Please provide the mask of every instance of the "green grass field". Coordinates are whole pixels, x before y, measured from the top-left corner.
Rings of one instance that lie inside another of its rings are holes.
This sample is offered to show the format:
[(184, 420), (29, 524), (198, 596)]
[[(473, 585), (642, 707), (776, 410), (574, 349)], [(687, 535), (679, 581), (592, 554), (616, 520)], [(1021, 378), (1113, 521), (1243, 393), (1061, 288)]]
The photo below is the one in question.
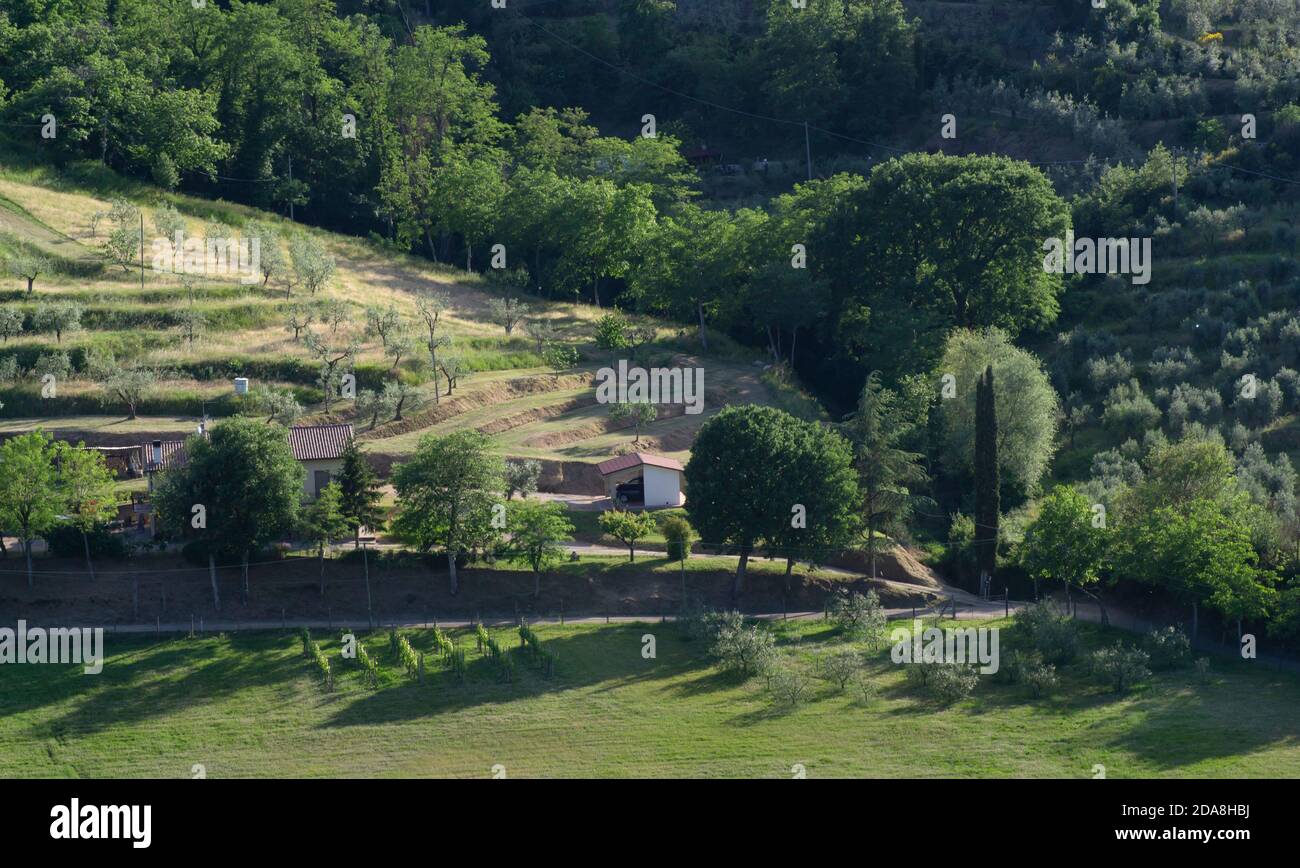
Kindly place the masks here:
[[(1092, 777), (1094, 764), (1105, 764), (1108, 777), (1175, 776), (1300, 776), (1300, 679), (1253, 664), (1215, 657), (1211, 683), (1200, 684), (1190, 669), (1158, 674), (1126, 697), (1117, 696), (1068, 669), (1054, 697), (1031, 701), (1023, 687), (983, 680), (972, 697), (946, 708), (910, 688), (882, 650), (866, 665), (880, 696), (866, 703), (818, 682), (811, 701), (788, 711), (772, 706), (758, 680), (743, 683), (709, 665), (700, 644), (683, 641), (672, 624), (541, 627), (542, 641), (559, 655), (559, 672), (549, 681), (522, 662), (514, 685), (500, 684), (463, 630), (453, 635), (469, 659), (468, 683), (462, 687), (430, 660), (428, 684), (411, 683), (388, 656), (386, 633), (364, 638), (385, 669), (380, 689), (371, 690), (339, 659), (337, 637), (317, 636), (340, 674), (335, 692), (326, 693), (302, 656), (299, 638), (289, 632), (167, 640), (109, 637), (109, 657), (101, 676), (83, 676), (78, 666), (0, 666), (0, 776), (187, 777), (197, 763), (211, 776), (491, 776), (495, 764), (509, 776), (639, 776), (790, 777), (796, 763), (810, 776), (1029, 776)], [(783, 653), (804, 659), (841, 641), (823, 621), (777, 624)], [(431, 636), (419, 630), (406, 633), (419, 651), (431, 649)], [(642, 635), (657, 637), (657, 659), (642, 658)], [(1088, 644), (1114, 638), (1097, 628), (1085, 628)], [(518, 644), (512, 631), (497, 630), (503, 645)]]

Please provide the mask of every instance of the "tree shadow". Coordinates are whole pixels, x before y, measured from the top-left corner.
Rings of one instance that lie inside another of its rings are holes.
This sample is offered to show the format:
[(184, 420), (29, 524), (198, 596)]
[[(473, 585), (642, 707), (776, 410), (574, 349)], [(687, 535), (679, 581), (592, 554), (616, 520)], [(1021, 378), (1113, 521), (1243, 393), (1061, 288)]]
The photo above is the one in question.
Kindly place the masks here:
[(33, 725), (34, 735), (44, 736), (44, 730), (92, 735), (120, 725), (129, 725), (203, 704), (221, 700), (246, 689), (279, 685), (286, 698), (297, 694), (293, 679), (303, 671), (299, 657), (288, 652), (271, 657), (266, 653), (284, 648), (294, 640), (284, 635), (274, 637), (231, 634), (218, 639), (227, 645), (223, 653), (215, 653), (209, 639), (191, 644), (187, 639), (174, 639), (158, 645), (132, 649), (108, 659), (100, 676), (84, 676), (93, 682), (61, 683), (61, 697), (47, 696), (39, 705), (83, 696), (74, 707), (52, 721)]
[[(495, 664), (477, 651), (472, 634), (456, 636), (457, 647), (465, 647), (467, 658), (466, 676), (463, 684), (432, 655), (432, 631), (405, 631), (413, 648), (426, 653), (426, 677), (423, 685), (402, 675), (401, 681), (375, 690), (348, 690), (346, 702), (321, 726), (342, 727), (422, 719), (480, 706), (502, 705), (539, 696), (593, 687), (602, 693), (642, 682), (676, 678), (701, 665), (683, 646), (684, 642), (662, 631), (657, 636), (655, 658), (642, 656), (644, 625), (630, 624), (576, 632), (542, 641), (544, 648), (557, 656), (557, 673), (548, 679), (523, 657), (517, 657), (514, 681), (507, 683), (500, 679)], [(373, 634), (371, 642), (387, 638)], [(385, 656), (384, 665), (395, 668)]]

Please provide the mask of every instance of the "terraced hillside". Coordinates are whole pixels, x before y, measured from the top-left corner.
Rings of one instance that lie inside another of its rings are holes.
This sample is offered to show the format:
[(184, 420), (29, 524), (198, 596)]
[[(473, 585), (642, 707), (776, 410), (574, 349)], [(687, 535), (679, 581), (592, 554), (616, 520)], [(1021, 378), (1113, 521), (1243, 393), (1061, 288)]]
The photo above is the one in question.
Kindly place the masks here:
[[(549, 461), (559, 471), (553, 480), (593, 478), (581, 468), (633, 447), (632, 430), (613, 423), (594, 397), (593, 372), (610, 357), (594, 347), (593, 322), (606, 311), (587, 305), (527, 298), (527, 320), (549, 324), (551, 341), (575, 346), (581, 359), (573, 369), (556, 371), (544, 363), (541, 344), (516, 324), (510, 334), (492, 318), (492, 301), (505, 292), (482, 277), (391, 251), (373, 242), (315, 230), (241, 206), (168, 195), (140, 186), (123, 200), (138, 208), (144, 229), (144, 268), (138, 254), (112, 262), (107, 252), (114, 202), (28, 174), (0, 171), (0, 247), (43, 257), (47, 265), (28, 294), (25, 278), (9, 276), (0, 296), (6, 309), (18, 311), (21, 327), (0, 346), (0, 437), (40, 427), (67, 439), (102, 445), (135, 444), (152, 437), (175, 438), (191, 432), (201, 417), (253, 411), (248, 399), (234, 395), (233, 378), (248, 377), (253, 385), (291, 392), (306, 412), (301, 420), (350, 420), (382, 468), (412, 452), (423, 435), (472, 428), (492, 436), (503, 454)], [(247, 233), (254, 222), (277, 229), (287, 264), (293, 237), (312, 237), (332, 256), (337, 268), (325, 287), (312, 295), (286, 273), (245, 283), (232, 276), (191, 279), (153, 268), (153, 241), (167, 205), (179, 211), (187, 237)], [(661, 406), (659, 419), (642, 429), (639, 447), (685, 458), (700, 424), (728, 402), (769, 402), (775, 386), (765, 382), (754, 357), (719, 338), (720, 354), (700, 357), (696, 337), (646, 318), (632, 317), (655, 336), (637, 350), (647, 363), (688, 365), (705, 369), (705, 413), (685, 416), (680, 406)], [(389, 382), (401, 382), (411, 391), (399, 415), (389, 406), (377, 414), (351, 400), (322, 401), (319, 357), (309, 347), (309, 332), (337, 354), (355, 341), (357, 389), (379, 391)], [(428, 359), (426, 325), (417, 312), (417, 300), (433, 293), (443, 293), (449, 303), (437, 326), (464, 370), (449, 391), (446, 377), (435, 378)], [(156, 370), (161, 378), (140, 397), (134, 418), (106, 387), (95, 361), (107, 357), (120, 368)], [(394, 309), (410, 343), (397, 358), (384, 352), (390, 342), (367, 325), (367, 308)], [(56, 334), (49, 326), (49, 310), (76, 308), (78, 322)], [(297, 333), (288, 323), (292, 312), (313, 311), (315, 321)], [(40, 377), (50, 369), (58, 373), (55, 394), (43, 396)]]

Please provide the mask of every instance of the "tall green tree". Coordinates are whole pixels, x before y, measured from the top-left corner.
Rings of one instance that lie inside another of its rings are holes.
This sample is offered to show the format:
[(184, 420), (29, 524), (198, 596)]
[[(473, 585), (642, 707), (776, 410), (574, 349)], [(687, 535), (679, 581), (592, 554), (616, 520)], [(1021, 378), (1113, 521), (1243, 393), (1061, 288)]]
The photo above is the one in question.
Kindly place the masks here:
[(913, 153), (876, 165), (865, 186), (845, 207), (860, 231), (841, 260), (853, 284), (841, 277), (841, 317), (865, 307), (867, 336), (889, 348), (888, 370), (904, 363), (903, 373), (922, 369), (934, 364), (933, 352), (949, 329), (998, 327), (1014, 337), (1023, 330), (1051, 324), (1058, 315), (1063, 276), (1043, 270), (1043, 239), (1062, 237), (1070, 225), (1069, 208), (1037, 167), (1001, 156), (951, 156)]
[(1258, 556), (1252, 545), (1250, 525), (1243, 519), (1241, 509), (1245, 508), (1245, 494), (1238, 495), (1230, 505), (1200, 498), (1180, 505), (1161, 506), (1125, 521), (1115, 565), (1119, 574), (1138, 582), (1158, 586), (1192, 608), (1192, 639), (1198, 634), (1200, 605), (1207, 605), (1230, 618), (1246, 619), (1266, 616), (1276, 598), (1276, 573), (1258, 567)]
[(787, 582), (796, 559), (805, 559), (814, 563), (823, 563), (849, 546), (862, 526), (858, 512), (859, 491), (854, 467), (852, 445), (840, 433), (818, 423), (797, 420), (787, 433), (788, 441), (781, 446), (782, 463), (773, 466), (772, 472), (779, 477), (793, 502), (785, 522), (776, 524), (764, 542), (774, 552), (785, 557)]
[(106, 463), (102, 453), (88, 449), (82, 444), (75, 448), (63, 443), (58, 451), (58, 485), (64, 500), (66, 512), (81, 533), (88, 572), (92, 581), (95, 577), (94, 567), (89, 541), (89, 532), (117, 516), (117, 499), (114, 492), (114, 478)]
[(215, 609), (221, 610), (216, 568), (217, 558), (240, 560), (245, 599), (249, 593), (248, 563), (250, 553), (296, 529), (305, 473), (289, 447), (286, 429), (277, 424), (262, 423), (248, 417), (235, 416), (214, 425), (206, 436), (194, 435), (185, 441), (185, 462), (164, 471), (152, 498), (164, 527), (172, 534), (197, 538), (206, 545)]
[(527, 498), (510, 504), (508, 522), (510, 538), (507, 557), (513, 561), (527, 564), (534, 574), (534, 598), (540, 596), (540, 572), (555, 567), (565, 559), (566, 551), (563, 544), (571, 541), (574, 527), (566, 516), (563, 504)]
[(489, 439), (478, 431), (462, 431), (443, 436), (427, 435), (421, 439), (412, 458), (396, 467), (392, 476), (398, 499), (398, 514), (392, 526), (397, 535), (426, 552), (440, 547), (446, 552), (451, 594), (458, 594), (457, 558), (494, 534), (494, 515), (505, 513), (499, 496), (504, 484), (504, 466), (502, 460), (491, 453)]
[(996, 568), (997, 545), (999, 540), (1000, 498), (1000, 471), (998, 455), (998, 420), (995, 400), (993, 367), (989, 365), (976, 385), (975, 443), (974, 454), (975, 498), (975, 542), (977, 546), (977, 562), (982, 574), (992, 576)]
[(1200, 609), (1204, 605), (1234, 619), (1262, 618), (1275, 603), (1277, 576), (1261, 564), (1256, 529), (1275, 520), (1251, 500), (1233, 474), (1234, 461), (1222, 442), (1213, 439), (1189, 438), (1154, 448), (1144, 462), (1145, 478), (1122, 493), (1118, 503), (1120, 521), (1115, 536), (1115, 575), (1160, 589), (1192, 610), (1193, 634), (1198, 630)]
[(301, 529), (305, 539), (317, 545), (319, 567), (320, 593), (323, 597), (325, 590), (325, 551), (332, 541), (343, 536), (349, 529), (347, 516), (343, 513), (341, 488), (337, 482), (331, 482), (319, 491), (315, 499), (302, 510)]
[[(751, 405), (726, 407), (701, 427), (684, 473), (688, 495), (686, 506), (690, 521), (704, 542), (734, 546), (740, 557), (732, 589), (733, 599), (741, 593), (749, 556), (763, 542), (775, 547), (814, 546), (822, 528), (835, 537), (857, 507), (851, 450), (844, 438), (823, 436), (811, 430), (818, 423), (805, 422), (775, 408)], [(797, 531), (810, 529), (814, 532), (800, 536)]]
[(651, 534), (658, 528), (653, 516), (644, 511), (620, 510), (616, 508), (602, 512), (598, 518), (598, 524), (602, 531), (617, 539), (629, 548), (629, 562), (635, 562), (635, 543)]
[(976, 389), (972, 387), (990, 365), (998, 377), (993, 390), (994, 408), (998, 422), (996, 445), (1002, 480), (1028, 492), (1039, 482), (1054, 451), (1060, 403), (1038, 358), (1012, 344), (1005, 333), (994, 328), (980, 331), (955, 330), (948, 339), (941, 362), (935, 367), (933, 377), (940, 386), (939, 410), (942, 426), (943, 468), (953, 476), (973, 472), (975, 464), (976, 414)]
[(348, 527), (354, 535), (354, 548), (359, 548), (361, 526), (377, 531), (383, 525), (384, 511), (381, 506), (382, 494), (377, 476), (354, 438), (349, 441), (341, 456), (342, 464), (338, 480), (340, 491), (340, 508)]
[(1020, 551), (1022, 566), (1036, 580), (1056, 580), (1096, 597), (1089, 589), (1099, 583), (1102, 569), (1108, 556), (1109, 531), (1105, 523), (1095, 521), (1092, 505), (1086, 497), (1072, 486), (1055, 486), (1040, 502), (1038, 516), (1028, 525)]
[(607, 179), (591, 178), (571, 186), (565, 205), (565, 220), (559, 230), (565, 232), (569, 242), (560, 267), (573, 287), (590, 284), (593, 304), (601, 307), (600, 282), (602, 278), (621, 278), (627, 275), (652, 235), (657, 215), (647, 185), (635, 184), (619, 187)]
[(0, 527), (14, 532), (22, 542), (25, 554), (28, 589), (33, 586), (32, 541), (52, 529), (65, 503), (64, 493), (60, 490), (56, 460), (61, 450), (45, 432), (35, 431), (10, 438), (0, 445)]
[(919, 500), (918, 489), (929, 481), (922, 454), (901, 448), (900, 443), (910, 436), (914, 426), (909, 414), (900, 410), (896, 393), (881, 384), (878, 372), (872, 372), (864, 385), (855, 413), (845, 421), (844, 430), (855, 447), (855, 465), (857, 470), (870, 573), (873, 578), (877, 575), (878, 534), (893, 534), (905, 526)]
[(478, 75), (489, 59), (484, 38), (467, 34), (464, 25), (439, 28), (422, 26), (415, 29), (409, 41), (398, 48), (392, 59), (392, 76), (387, 102), (393, 132), (383, 152), (379, 194), (385, 211), (396, 220), (399, 237), (409, 241), (424, 239), (431, 258), (439, 258), (433, 235), (451, 230), (441, 209), (446, 197), (439, 197), (441, 177), (457, 159), (469, 160), (495, 155), (506, 127), (497, 119), (494, 88)]

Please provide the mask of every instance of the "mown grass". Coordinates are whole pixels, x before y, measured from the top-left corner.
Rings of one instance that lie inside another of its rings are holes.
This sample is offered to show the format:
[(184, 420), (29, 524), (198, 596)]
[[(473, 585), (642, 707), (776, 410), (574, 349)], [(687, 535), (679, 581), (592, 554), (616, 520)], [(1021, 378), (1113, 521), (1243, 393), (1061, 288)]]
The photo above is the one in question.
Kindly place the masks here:
[[(599, 517), (602, 513), (598, 511), (569, 509), (565, 515), (575, 528), (573, 536), (576, 541), (593, 543), (610, 546), (622, 546), (621, 542), (603, 531), (599, 525)], [(668, 541), (657, 528), (653, 533), (637, 542), (637, 547), (641, 548), (649, 546), (663, 548)], [(686, 510), (682, 508), (668, 508), (670, 509), (651, 510), (650, 514), (654, 516), (657, 522), (668, 516), (687, 517)]]
[[(1300, 776), (1298, 679), (1251, 664), (1215, 659), (1215, 679), (1201, 686), (1189, 672), (1163, 673), (1123, 698), (1069, 675), (1053, 697), (1032, 701), (1021, 688), (983, 680), (972, 698), (944, 707), (908, 686), (884, 650), (875, 653), (865, 667), (880, 695), (868, 703), (821, 684), (806, 703), (788, 711), (771, 705), (758, 679), (745, 683), (710, 666), (700, 642), (685, 642), (671, 624), (540, 626), (543, 643), (560, 656), (557, 676), (549, 680), (521, 660), (514, 684), (501, 683), (467, 631), (453, 631), (456, 643), (467, 650), (469, 677), (463, 687), (433, 659), (428, 631), (405, 631), (417, 650), (426, 652), (426, 684), (415, 684), (388, 655), (386, 632), (361, 637), (385, 669), (379, 690), (371, 690), (340, 657), (337, 636), (316, 635), (338, 672), (335, 692), (324, 692), (292, 631), (168, 639), (108, 637), (109, 656), (101, 676), (82, 675), (79, 666), (0, 666), (0, 776), (184, 777), (199, 763), (210, 777), (317, 776), (454, 776), (486, 779), (498, 763), (509, 777), (584, 776), (790, 777), (796, 763), (810, 776), (1027, 776), (1092, 777), (1094, 764), (1105, 764), (1108, 776)], [(773, 625), (786, 655), (804, 659), (841, 642), (833, 629), (818, 620)], [(519, 644), (512, 630), (493, 630), (506, 647)], [(656, 638), (655, 658), (641, 655), (646, 634)], [(1090, 643), (1111, 637), (1098, 628), (1088, 632)]]

